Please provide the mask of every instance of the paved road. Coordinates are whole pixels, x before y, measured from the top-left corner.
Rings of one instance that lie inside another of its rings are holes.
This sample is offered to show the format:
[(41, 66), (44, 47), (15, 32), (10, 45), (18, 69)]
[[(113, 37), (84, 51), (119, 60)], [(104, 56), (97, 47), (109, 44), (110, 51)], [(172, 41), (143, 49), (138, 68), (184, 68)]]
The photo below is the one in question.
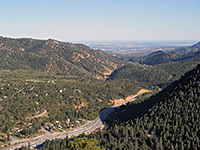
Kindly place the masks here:
[[(100, 115), (93, 121), (91, 121), (84, 125), (73, 130), (74, 131), (70, 131), (59, 133), (51, 133), (49, 132), (43, 135), (30, 139), (17, 140), (19, 141), (17, 142), (25, 142), (27, 143), (23, 143), (16, 145), (14, 145), (16, 143), (11, 143), (11, 145), (13, 145), (8, 148), (4, 147), (5, 148), (0, 148), (0, 149), (7, 150), (11, 150), (13, 149), (22, 147), (24, 145), (28, 145), (29, 142), (32, 147), (35, 147), (41, 144), (45, 141), (47, 140), (51, 140), (57, 138), (65, 138), (66, 136), (70, 137), (79, 135), (80, 134), (85, 133), (87, 134), (92, 132), (98, 128), (102, 127), (103, 126), (103, 122), (102, 121), (112, 112), (118, 107), (122, 105), (122, 104), (118, 104), (118, 105), (113, 106), (109, 108), (105, 108), (105, 109), (101, 111)], [(128, 101), (134, 101), (138, 94), (134, 96)], [(122, 103), (125, 104), (128, 102), (124, 102), (126, 103)]]

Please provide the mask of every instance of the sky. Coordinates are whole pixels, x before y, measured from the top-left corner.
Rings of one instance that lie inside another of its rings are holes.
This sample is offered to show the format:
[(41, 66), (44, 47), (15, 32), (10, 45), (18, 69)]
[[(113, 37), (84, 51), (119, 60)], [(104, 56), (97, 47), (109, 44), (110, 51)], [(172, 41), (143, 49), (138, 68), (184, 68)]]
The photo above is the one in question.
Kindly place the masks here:
[(17, 38), (24, 37), (42, 39), (52, 38), (62, 41), (106, 41), (126, 40), (130, 41), (135, 40), (200, 40), (200, 0), (0, 0), (0, 36)]

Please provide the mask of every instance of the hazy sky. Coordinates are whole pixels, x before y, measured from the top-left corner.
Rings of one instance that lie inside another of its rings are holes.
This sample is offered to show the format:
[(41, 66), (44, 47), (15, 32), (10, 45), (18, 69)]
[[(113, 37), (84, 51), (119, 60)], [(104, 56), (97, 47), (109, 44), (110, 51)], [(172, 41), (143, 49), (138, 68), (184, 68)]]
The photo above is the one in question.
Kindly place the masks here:
[(105, 40), (200, 40), (200, 0), (0, 0), (0, 36), (17, 37), (27, 37), (47, 39), (48, 38), (52, 38), (64, 41)]

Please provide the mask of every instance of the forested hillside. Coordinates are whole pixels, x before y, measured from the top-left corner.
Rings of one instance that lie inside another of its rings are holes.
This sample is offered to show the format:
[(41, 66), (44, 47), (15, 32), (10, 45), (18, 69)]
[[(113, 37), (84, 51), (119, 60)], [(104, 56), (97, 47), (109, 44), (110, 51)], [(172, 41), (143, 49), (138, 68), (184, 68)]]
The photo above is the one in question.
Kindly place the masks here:
[(47, 72), (60, 73), (69, 75), (92, 76), (99, 78), (105, 77), (105, 76), (110, 74), (113, 70), (124, 65), (126, 63), (111, 55), (99, 50), (93, 50), (86, 46), (82, 44), (74, 44), (56, 41), (51, 39), (47, 40), (23, 39), (15, 39), (0, 37), (0, 69), (13, 70), (25, 69), (26, 70), (38, 70)]
[(141, 64), (154, 65), (168, 62), (175, 59), (179, 57), (180, 55), (179, 53), (175, 52), (166, 53), (162, 51), (158, 51), (154, 52), (146, 56), (136, 57), (132, 57), (128, 59), (129, 61), (138, 62)]
[(136, 63), (126, 65), (120, 68), (115, 70), (109, 77), (110, 80), (115, 80), (124, 79), (135, 80), (141, 83), (142, 83), (150, 88), (153, 86), (158, 86), (162, 88), (169, 84), (170, 83), (178, 79), (186, 72), (190, 70), (197, 65), (200, 61), (200, 59), (194, 59), (196, 60), (191, 59), (189, 60), (188, 58), (188, 61), (175, 62), (171, 62), (163, 64), (160, 64), (152, 66), (147, 65), (135, 64)]
[[(176, 81), (167, 87), (162, 91), (156, 95), (145, 101), (140, 103), (134, 103), (127, 106), (122, 106), (118, 111), (113, 113), (110, 118), (111, 125), (108, 129), (104, 130), (98, 132), (87, 136), (88, 140), (89, 138), (96, 139), (99, 141), (99, 146), (106, 149), (143, 149), (141, 150), (150, 149), (171, 149), (169, 150), (178, 149), (200, 149), (200, 115), (199, 117), (200, 111), (200, 64), (196, 68), (188, 72), (177, 81)], [(63, 148), (63, 144), (66, 139), (62, 140), (53, 140), (52, 142), (48, 141), (44, 143), (42, 149), (55, 147), (55, 144), (59, 150), (60, 149), (68, 148), (69, 145), (65, 145)], [(70, 140), (72, 141), (76, 141), (76, 138)]]

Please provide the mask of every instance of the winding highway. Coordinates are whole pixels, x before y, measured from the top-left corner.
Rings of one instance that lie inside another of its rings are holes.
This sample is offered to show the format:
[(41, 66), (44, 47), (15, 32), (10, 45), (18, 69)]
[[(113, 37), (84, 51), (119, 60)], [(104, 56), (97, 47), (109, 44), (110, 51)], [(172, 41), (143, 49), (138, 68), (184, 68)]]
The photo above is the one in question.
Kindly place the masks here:
[[(17, 140), (13, 142), (11, 142), (11, 145), (7, 147), (4, 147), (0, 148), (0, 149), (5, 150), (11, 150), (22, 147), (23, 146), (28, 145), (29, 142), (30, 144), (30, 146), (35, 148), (39, 145), (40, 145), (47, 140), (50, 140), (58, 138), (65, 138), (67, 135), (70, 139), (70, 137), (77, 136), (80, 134), (84, 133), (88, 134), (103, 126), (103, 120), (112, 112), (118, 107), (119, 107), (123, 104), (129, 103), (127, 102), (121, 104), (115, 105), (109, 108), (106, 108), (100, 112), (99, 116), (94, 120), (92, 121), (90, 121), (82, 126), (79, 127), (75, 129), (70, 131), (53, 133), (48, 132), (45, 134), (31, 139), (27, 139)], [(134, 101), (138, 95), (140, 95), (141, 94), (137, 94), (133, 96), (132, 97), (129, 101)]]

